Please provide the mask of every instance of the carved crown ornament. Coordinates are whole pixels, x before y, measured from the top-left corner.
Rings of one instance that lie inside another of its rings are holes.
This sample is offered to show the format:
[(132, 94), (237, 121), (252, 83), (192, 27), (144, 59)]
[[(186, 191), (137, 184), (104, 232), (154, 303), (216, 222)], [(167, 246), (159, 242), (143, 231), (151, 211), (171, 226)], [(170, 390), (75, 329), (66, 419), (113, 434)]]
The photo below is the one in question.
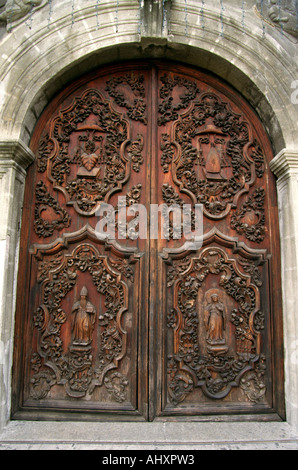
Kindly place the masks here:
[[(138, 5), (138, 32), (142, 38), (155, 37), (165, 38), (171, 32), (171, 11), (173, 4), (173, 0), (135, 0), (131, 3)], [(263, 30), (265, 34), (265, 22), (273, 26), (278, 26), (282, 33), (286, 33), (298, 39), (297, 16), (297, 2), (294, 0), (257, 0), (255, 4), (255, 10), (258, 16), (262, 18), (263, 24)], [(54, 0), (0, 0), (0, 26), (6, 25), (9, 32), (16, 26), (24, 21), (30, 29), (33, 27), (33, 16), (36, 11), (46, 7), (48, 8), (48, 26), (53, 22)], [(221, 36), (224, 37), (224, 17), (229, 16), (228, 0), (226, 0), (224, 7), (222, 0), (218, 0), (219, 20), (221, 23)], [(203, 29), (205, 26), (205, 13), (209, 9), (217, 6), (207, 0), (198, 8), (200, 17), (200, 23)], [(94, 15), (96, 22), (96, 28), (100, 29), (100, 14), (101, 0), (94, 0)], [(184, 9), (185, 35), (189, 36), (189, 15), (188, 0), (185, 0), (183, 7)], [(114, 0), (114, 16), (116, 33), (118, 33), (119, 10), (121, 7), (119, 0)], [(74, 0), (69, 3), (69, 14), (71, 27), (75, 24), (75, 20), (76, 8)], [(242, 27), (245, 28), (245, 23), (246, 11), (251, 10), (250, 6), (243, 2), (239, 7), (242, 11)]]

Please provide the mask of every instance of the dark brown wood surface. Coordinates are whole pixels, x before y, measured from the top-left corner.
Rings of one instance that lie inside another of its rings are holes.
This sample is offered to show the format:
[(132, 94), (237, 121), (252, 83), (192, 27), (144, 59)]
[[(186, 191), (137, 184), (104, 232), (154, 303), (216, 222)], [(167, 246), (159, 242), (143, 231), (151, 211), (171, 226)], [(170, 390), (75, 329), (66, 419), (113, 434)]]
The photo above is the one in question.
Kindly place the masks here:
[[(23, 216), (18, 286), (13, 388), (13, 416), (25, 418), (150, 420), (159, 419), (213, 419), (214, 415), (232, 419), (284, 419), (282, 335), (279, 238), (275, 182), (268, 165), (273, 155), (269, 139), (254, 110), (232, 89), (217, 78), (196, 69), (169, 63), (137, 63), (104, 68), (72, 84), (55, 98), (38, 121), (31, 143), (37, 159), (28, 171)], [(166, 238), (161, 237), (163, 218), (161, 209), (159, 238), (150, 237), (150, 208), (152, 204), (165, 207), (189, 205), (193, 231), (196, 204), (200, 204), (203, 212), (203, 242), (191, 247), (184, 236), (177, 238), (177, 225), (171, 215)], [(132, 213), (123, 227), (119, 211), (141, 203), (147, 210), (147, 237), (128, 237), (141, 226), (134, 227)], [(99, 211), (105, 203), (113, 207), (116, 221), (116, 240), (98, 238)]]

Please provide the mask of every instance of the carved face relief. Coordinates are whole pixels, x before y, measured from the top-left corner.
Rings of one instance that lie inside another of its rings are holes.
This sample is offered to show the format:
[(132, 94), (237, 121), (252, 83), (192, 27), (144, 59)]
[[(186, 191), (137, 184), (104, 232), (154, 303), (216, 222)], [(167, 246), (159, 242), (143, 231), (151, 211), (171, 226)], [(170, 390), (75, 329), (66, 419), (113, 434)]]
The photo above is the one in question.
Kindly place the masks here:
[(257, 3), (257, 7), (259, 11), (271, 24), (276, 25), (281, 27), (283, 31), (290, 34), (296, 38), (298, 38), (297, 17), (297, 4), (296, 0), (268, 0), (261, 3), (259, 0)]
[(3, 10), (0, 16), (0, 22), (12, 22), (20, 20), (24, 17), (34, 8), (40, 8), (44, 6), (48, 3), (48, 0), (8, 0), (0, 2), (0, 9), (2, 6)]
[[(248, 370), (254, 370), (258, 361), (260, 328), (256, 325), (261, 317), (259, 288), (253, 283), (253, 278), (242, 271), (242, 265), (230, 258), (224, 249), (212, 247), (203, 249), (199, 256), (192, 255), (180, 260), (172, 259), (172, 267), (168, 268), (168, 287), (173, 289), (173, 295), (169, 297), (174, 300), (168, 319), (168, 327), (174, 329), (173, 353), (168, 362), (168, 383), (170, 399), (174, 405), (182, 402), (196, 387), (200, 387), (206, 396), (215, 399), (220, 399), (228, 395), (233, 387), (237, 387), (240, 379)], [(255, 269), (252, 260), (245, 263)], [(185, 379), (189, 385), (185, 387)]]

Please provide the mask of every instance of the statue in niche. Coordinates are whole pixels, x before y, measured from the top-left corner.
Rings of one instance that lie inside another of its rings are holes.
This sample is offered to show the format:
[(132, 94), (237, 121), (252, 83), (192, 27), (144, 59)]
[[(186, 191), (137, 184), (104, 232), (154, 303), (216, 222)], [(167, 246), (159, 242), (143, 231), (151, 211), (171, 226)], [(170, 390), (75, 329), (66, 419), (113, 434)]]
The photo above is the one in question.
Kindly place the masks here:
[(92, 303), (87, 300), (88, 295), (88, 291), (85, 286), (81, 289), (80, 296), (80, 300), (74, 303), (72, 310), (73, 317), (72, 322), (72, 330), (73, 336), (72, 345), (76, 345), (85, 346), (90, 344), (92, 340), (92, 334), (93, 334), (96, 316), (96, 309)]
[(263, 0), (265, 1), (258, 0), (256, 5), (259, 12), (263, 18), (269, 21), (272, 25), (276, 25), (281, 27), (283, 31), (290, 34), (296, 38), (298, 38), (297, 17), (297, 11), (296, 0)]
[(44, 6), (48, 3), (48, 0), (6, 0), (6, 2), (0, 0), (0, 23), (9, 23), (17, 21), (21, 19), (27, 15), (34, 8), (40, 8)]
[(225, 327), (226, 319), (226, 309), (224, 304), (221, 300), (218, 293), (216, 291), (212, 291), (210, 296), (210, 291), (206, 293), (205, 298), (207, 304), (204, 310), (204, 321), (207, 334), (206, 339), (208, 346), (207, 350), (208, 352), (216, 355), (226, 353), (228, 349), (224, 336)]

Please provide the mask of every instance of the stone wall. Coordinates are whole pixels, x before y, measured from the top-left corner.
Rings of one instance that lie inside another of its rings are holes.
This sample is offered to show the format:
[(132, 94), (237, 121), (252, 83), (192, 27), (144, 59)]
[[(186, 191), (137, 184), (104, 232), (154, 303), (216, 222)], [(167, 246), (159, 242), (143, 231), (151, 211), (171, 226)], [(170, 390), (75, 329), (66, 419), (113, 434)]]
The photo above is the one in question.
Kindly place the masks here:
[[(79, 76), (101, 65), (121, 60), (155, 58), (176, 60), (206, 69), (224, 79), (244, 96), (256, 110), (269, 134), (277, 157), (272, 164), (272, 170), (277, 174), (283, 264), (282, 271), (285, 334), (287, 415), (290, 423), (298, 427), (298, 362), (297, 358), (298, 340), (298, 312), (296, 308), (298, 256), (298, 210), (295, 205), (298, 188), (297, 164), (298, 158), (298, 100), (295, 92), (298, 81), (297, 39), (292, 31), (288, 31), (278, 17), (269, 14), (275, 3), (270, 0), (260, 3), (253, 0), (222, 0), (201, 2), (197, 0), (100, 0), (89, 1), (79, 0), (39, 0), (28, 10), (22, 0), (14, 3), (20, 6), (18, 13), (13, 14), (11, 1), (2, 2), (0, 36), (0, 189), (1, 196), (0, 263), (0, 401), (1, 413), (0, 426), (9, 421), (13, 333), (16, 288), (17, 259), (25, 170), (34, 158), (28, 147), (32, 131), (44, 107), (61, 88)], [(291, 13), (285, 0), (283, 15)]]

